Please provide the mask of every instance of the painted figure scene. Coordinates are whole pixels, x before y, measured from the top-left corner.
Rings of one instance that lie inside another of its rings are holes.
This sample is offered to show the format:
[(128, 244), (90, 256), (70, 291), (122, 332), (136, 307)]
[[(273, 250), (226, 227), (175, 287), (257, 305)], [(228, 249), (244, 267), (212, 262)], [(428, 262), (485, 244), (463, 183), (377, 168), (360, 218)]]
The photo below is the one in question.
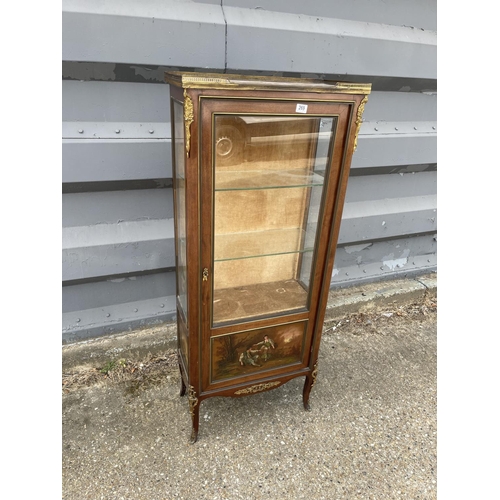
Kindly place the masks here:
[(212, 339), (212, 381), (235, 377), (239, 377), (243, 375), (285, 366), (302, 361), (303, 341), (305, 330), (303, 322), (270, 328), (216, 337)]

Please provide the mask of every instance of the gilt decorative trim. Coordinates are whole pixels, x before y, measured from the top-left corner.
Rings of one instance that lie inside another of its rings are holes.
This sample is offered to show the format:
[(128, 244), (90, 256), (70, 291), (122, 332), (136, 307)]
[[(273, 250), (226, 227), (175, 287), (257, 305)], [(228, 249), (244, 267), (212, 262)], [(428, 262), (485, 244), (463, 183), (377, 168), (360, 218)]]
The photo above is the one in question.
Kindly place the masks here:
[(356, 127), (354, 144), (354, 148), (353, 151), (356, 151), (357, 146), (358, 136), (362, 122), (362, 116), (364, 111), (365, 105), (368, 100), (368, 96), (365, 96), (362, 100), (357, 110)]
[(190, 142), (191, 136), (190, 127), (194, 120), (194, 116), (193, 103), (191, 97), (187, 93), (186, 89), (184, 89), (184, 111), (185, 133), (186, 155), (189, 159), (190, 149)]
[(318, 372), (318, 363), (317, 361), (314, 365), (313, 370), (311, 374), (312, 380), (311, 389), (313, 388), (316, 382), (316, 380)]
[(303, 92), (326, 93), (359, 94), (369, 94), (371, 91), (371, 84), (367, 83), (333, 82), (333, 81), (303, 78), (289, 78), (273, 76), (263, 76), (237, 75), (217, 73), (179, 72), (165, 72), (165, 82), (184, 88), (204, 89), (247, 90), (302, 91)]
[(190, 385), (188, 389), (188, 394), (189, 408), (191, 416), (194, 420), (194, 415), (195, 407), (196, 407), (198, 403), (198, 399), (196, 396), (196, 392), (193, 386)]
[(251, 394), (263, 391), (281, 384), (281, 381), (276, 381), (272, 382), (264, 383), (259, 384), (243, 389), (237, 391), (233, 394)]

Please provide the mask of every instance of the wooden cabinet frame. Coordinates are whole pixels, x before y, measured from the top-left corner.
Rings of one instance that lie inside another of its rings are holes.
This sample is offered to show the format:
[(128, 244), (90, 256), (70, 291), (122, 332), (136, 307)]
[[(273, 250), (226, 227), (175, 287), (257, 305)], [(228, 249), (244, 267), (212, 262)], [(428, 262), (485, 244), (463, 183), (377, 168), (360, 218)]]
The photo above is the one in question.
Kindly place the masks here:
[(178, 354), (181, 377), (181, 396), (187, 392), (192, 420), (191, 442), (195, 442), (198, 435), (200, 402), (209, 397), (220, 396), (238, 397), (276, 388), (298, 376), (304, 376), (303, 405), (309, 410), (309, 396), (318, 372), (317, 359), (351, 161), (371, 85), (282, 78), (174, 72), (164, 75), (170, 85), (177, 281)]

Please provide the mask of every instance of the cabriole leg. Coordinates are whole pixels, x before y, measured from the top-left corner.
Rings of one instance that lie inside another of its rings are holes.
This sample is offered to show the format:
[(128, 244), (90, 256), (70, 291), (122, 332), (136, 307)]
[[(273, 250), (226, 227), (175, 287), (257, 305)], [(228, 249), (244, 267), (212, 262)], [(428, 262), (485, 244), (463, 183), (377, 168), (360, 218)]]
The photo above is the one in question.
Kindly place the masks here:
[(316, 381), (317, 373), (318, 369), (317, 366), (317, 362), (316, 362), (311, 373), (306, 376), (303, 392), (303, 403), (305, 410), (310, 411), (309, 399), (310, 393)]

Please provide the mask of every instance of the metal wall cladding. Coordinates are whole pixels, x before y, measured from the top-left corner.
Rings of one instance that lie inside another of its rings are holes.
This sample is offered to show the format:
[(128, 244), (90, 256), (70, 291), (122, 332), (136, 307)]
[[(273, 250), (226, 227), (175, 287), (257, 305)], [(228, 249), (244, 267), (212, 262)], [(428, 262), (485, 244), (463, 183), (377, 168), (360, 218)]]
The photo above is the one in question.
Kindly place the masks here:
[(173, 224), (169, 88), (161, 82), (164, 69), (193, 68), (198, 70), (255, 72), (321, 78), (338, 76), (347, 81), (373, 82), (352, 164), (332, 282), (335, 287), (430, 271), (436, 268), (437, 229), (436, 178), (437, 159), (436, 62), (435, 2), (417, 1), (404, 8), (399, 1), (351, 2), (347, 0), (309, 2), (268, 0), (254, 4), (237, 0), (218, 1), (110, 2), (101, 5), (77, 0), (63, 2), (63, 128), (62, 153), (63, 205), (63, 342), (70, 342), (171, 319), (175, 314), (175, 260)]

